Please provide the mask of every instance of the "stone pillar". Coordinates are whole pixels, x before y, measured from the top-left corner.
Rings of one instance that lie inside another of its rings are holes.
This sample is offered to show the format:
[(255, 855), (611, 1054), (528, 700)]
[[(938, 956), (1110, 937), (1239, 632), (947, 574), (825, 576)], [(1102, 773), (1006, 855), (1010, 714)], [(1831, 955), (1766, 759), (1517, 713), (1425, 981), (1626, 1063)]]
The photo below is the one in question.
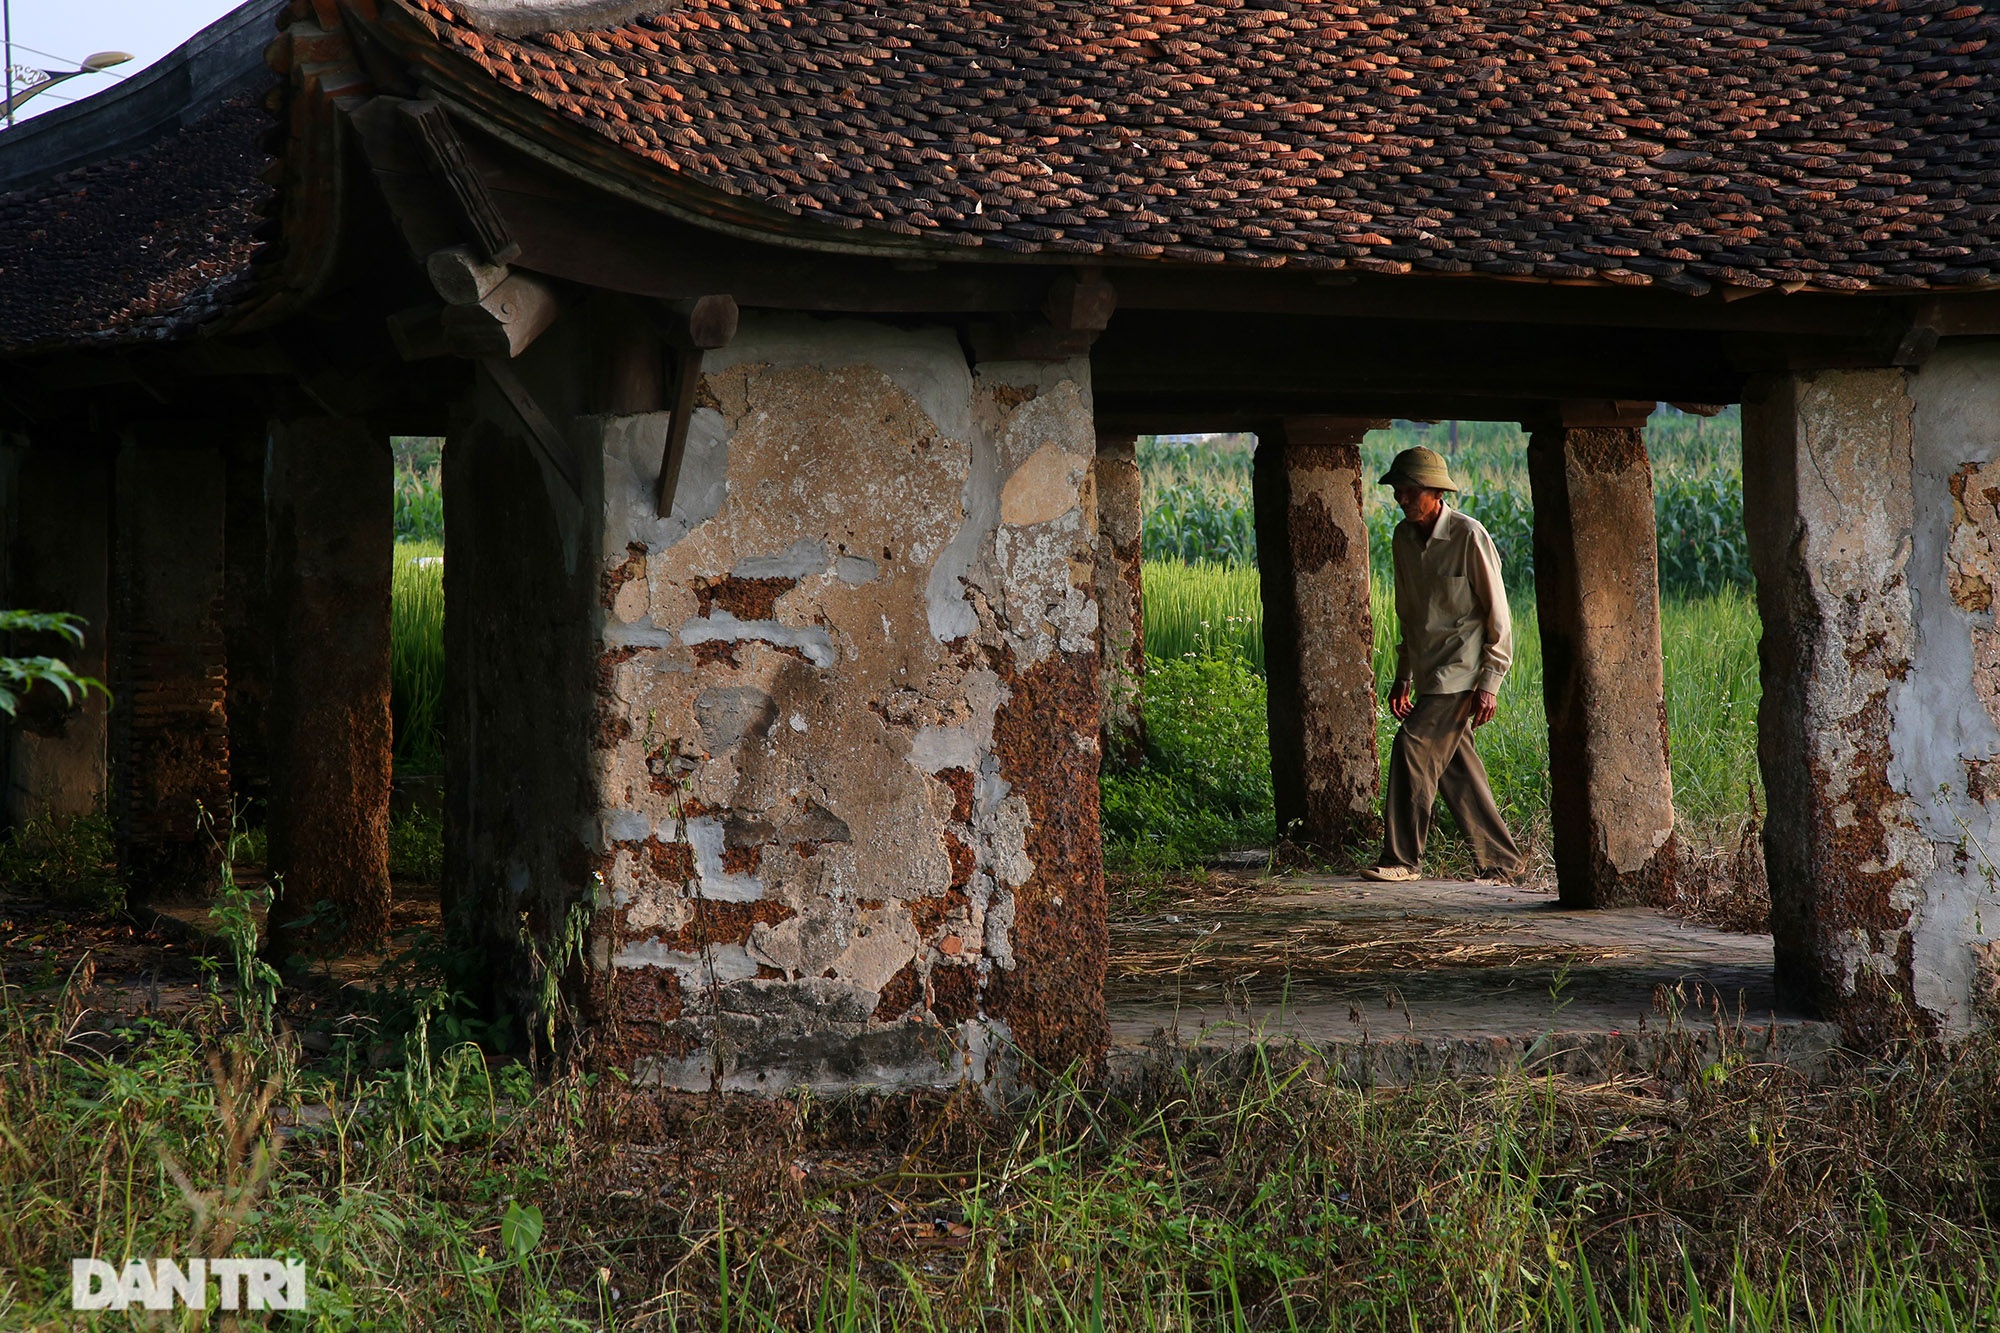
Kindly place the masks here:
[(279, 949), (367, 948), (381, 943), (389, 925), (388, 824), (391, 778), (390, 667), (390, 589), (393, 542), (393, 464), (386, 437), (358, 420), (312, 419), (277, 423), (271, 430), (268, 480), (270, 584), (275, 662), (269, 719), (272, 742), (270, 868), (283, 881), (282, 900), (272, 912), (291, 921), (325, 903), (331, 914), (325, 929), (282, 940)]
[(2000, 571), (2000, 350), (1989, 343), (1946, 341), (1922, 369), (1806, 372), (1754, 383), (1745, 398), (1745, 506), (1764, 628), (1759, 747), (1769, 809), (1764, 834), (1781, 996), (1842, 1022), (1852, 1040), (1866, 1044), (1912, 1032), (1952, 1037), (1971, 1028), (2000, 978), (2000, 870), (2000, 631), (1994, 594)]
[(1253, 468), (1275, 808), (1279, 837), (1317, 848), (1365, 845), (1381, 835), (1368, 537), (1362, 516), (1360, 442), (1368, 430), (1386, 423), (1346, 418), (1294, 418), (1260, 437)]
[(206, 895), (214, 886), (221, 837), (230, 820), (225, 651), (222, 627), (224, 564), (224, 472), (209, 429), (173, 425), (137, 427), (129, 432), (115, 465), (111, 664), (114, 839), (129, 903)]
[(1135, 453), (1136, 436), (1098, 433), (1095, 469), (1098, 527), (1095, 588), (1099, 611), (1101, 750), (1106, 767), (1130, 767), (1144, 760), (1145, 738), (1142, 699), (1145, 664), (1142, 567), (1143, 484)]
[[(84, 618), (82, 647), (54, 635), (10, 644), (11, 652), (59, 656), (77, 673), (103, 681), (108, 678), (110, 453), (91, 441), (67, 441), (61, 445), (21, 450), (14, 476), (14, 521), (7, 555), (8, 581), (4, 602), (10, 608), (70, 612)], [(91, 813), (105, 802), (109, 700), (97, 691), (70, 705), (45, 687), (28, 695), (5, 735), (4, 803), (0, 823), (13, 828), (41, 815), (68, 818)]]
[(260, 421), (222, 442), (225, 477), (225, 590), (223, 624), (227, 654), (229, 751), (232, 789), (239, 808), (260, 821), (266, 812), (256, 804), (268, 801), (271, 767), (267, 719), (273, 674), (272, 607), (269, 593), (265, 478), (268, 430)]
[[(595, 1058), (656, 1086), (762, 1090), (930, 1085), (1007, 1076), (1012, 1051), (1051, 1071), (1102, 1059), (1105, 935), (1097, 816), (1098, 734), (1092, 415), (1084, 360), (968, 365), (954, 331), (745, 313), (733, 345), (707, 355), (668, 516), (655, 509), (668, 414), (588, 411), (581, 321), (561, 320), (511, 367), (520, 395), (503, 392), (486, 373), (458, 411), (447, 451), (449, 672), (448, 868), (453, 893), (487, 945), (501, 1004), (548, 1032), (536, 998), (550, 966), (576, 981), (577, 1013)], [(548, 425), (537, 431), (514, 407), (523, 393)]]
[(1552, 837), (1560, 899), (1566, 907), (1600, 907), (1652, 901), (1671, 885), (1675, 864), (1673, 798), (1666, 729), (1652, 476), (1642, 432), (1647, 404), (1565, 408), (1557, 420), (1535, 423), (1528, 452), (1534, 512), (1535, 581), (1544, 663), (1544, 696), (1549, 728)]

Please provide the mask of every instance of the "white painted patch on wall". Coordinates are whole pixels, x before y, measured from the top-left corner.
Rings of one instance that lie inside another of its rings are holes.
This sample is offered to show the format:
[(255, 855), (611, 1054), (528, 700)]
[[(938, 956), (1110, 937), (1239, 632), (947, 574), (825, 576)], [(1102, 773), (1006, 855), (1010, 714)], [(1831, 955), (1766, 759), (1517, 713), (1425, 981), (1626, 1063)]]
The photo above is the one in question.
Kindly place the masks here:
[(672, 970), (681, 976), (684, 982), (697, 986), (721, 984), (754, 978), (758, 974), (759, 966), (740, 943), (713, 946), (703, 955), (668, 949), (656, 939), (626, 942), (613, 957), (613, 965), (622, 968), (655, 966)]
[(832, 666), (838, 658), (831, 636), (825, 628), (817, 626), (790, 627), (773, 620), (743, 621), (726, 610), (718, 609), (706, 617), (690, 618), (680, 630), (680, 641), (690, 647), (709, 642), (736, 642), (754, 640), (797, 649), (814, 665), (823, 668)]
[(743, 578), (803, 578), (826, 571), (831, 563), (829, 550), (825, 541), (818, 539), (801, 539), (775, 555), (747, 557), (738, 561), (731, 570), (733, 576)]
[(687, 841), (694, 851), (697, 871), (699, 896), (715, 901), (750, 902), (762, 900), (765, 888), (757, 875), (725, 871), (723, 864), (725, 832), (722, 822), (710, 816), (688, 820), (686, 827)]

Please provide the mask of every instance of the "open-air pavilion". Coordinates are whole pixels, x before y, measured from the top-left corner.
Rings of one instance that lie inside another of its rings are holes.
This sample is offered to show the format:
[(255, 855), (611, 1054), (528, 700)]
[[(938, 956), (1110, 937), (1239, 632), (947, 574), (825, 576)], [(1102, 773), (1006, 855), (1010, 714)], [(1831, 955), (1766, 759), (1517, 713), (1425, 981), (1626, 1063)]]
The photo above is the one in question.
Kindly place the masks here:
[(1098, 764), (1136, 725), (1122, 663), (1138, 650), (1137, 432), (1254, 430), (1279, 823), (1328, 846), (1370, 835), (1379, 799), (1359, 439), (1389, 417), (1518, 421), (1529, 428), (1560, 899), (1578, 909), (1643, 900), (1674, 866), (1650, 471), (1639, 427), (1655, 403), (1743, 404), (1746, 511), (1764, 628), (1760, 733), (1778, 1001), (1839, 1024), (1850, 1040), (1966, 1032), (1996, 982), (2000, 484), (1999, 20), (1972, 4), (1422, 4), (671, 0), (253, 0), (150, 73), (0, 139), (0, 384), (8, 604), (82, 612), (117, 705), (42, 716), (7, 739), (6, 816), (110, 803), (127, 877), (165, 898), (213, 871), (194, 811), (268, 792), (271, 860), (291, 905), (331, 900), (352, 940), (374, 938), (388, 919), (390, 434), (447, 437), (447, 906), (488, 952), (496, 1005), (528, 1012), (557, 965), (595, 1056), (667, 1087), (925, 1085), (1100, 1060), (1107, 1038)]

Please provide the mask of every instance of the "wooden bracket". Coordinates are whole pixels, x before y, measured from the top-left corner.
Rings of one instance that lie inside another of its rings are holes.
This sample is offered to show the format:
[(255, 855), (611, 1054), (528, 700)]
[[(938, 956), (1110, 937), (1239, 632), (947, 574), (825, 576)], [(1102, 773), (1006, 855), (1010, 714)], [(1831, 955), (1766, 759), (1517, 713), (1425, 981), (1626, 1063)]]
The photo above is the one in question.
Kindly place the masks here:
[(441, 318), (449, 348), (460, 355), (477, 359), (492, 357), (516, 358), (554, 322), (560, 310), (560, 300), (551, 287), (525, 272), (512, 272), (474, 303), (448, 305)]
[(1944, 323), (1940, 301), (1934, 297), (1917, 304), (1891, 358), (1891, 364), (1899, 367), (1920, 368), (1936, 350)]
[(428, 254), (424, 261), (427, 275), (440, 297), (454, 305), (477, 304), (510, 276), (511, 270), (504, 264), (489, 264), (477, 258), (466, 246), (450, 246)]
[(1049, 287), (1039, 314), (1003, 316), (997, 321), (975, 323), (967, 330), (975, 361), (1060, 361), (1087, 354), (1099, 335), (1106, 329), (1117, 305), (1116, 292), (1100, 271), (1092, 268), (1061, 276)]
[(451, 351), (441, 319), (442, 308), (433, 303), (405, 309), (389, 316), (386, 322), (392, 342), (405, 363), (445, 356)]
[(1117, 306), (1117, 293), (1100, 270), (1092, 268), (1065, 275), (1053, 283), (1045, 299), (1042, 312), (1053, 328), (1066, 333), (1101, 333), (1106, 329)]
[(663, 324), (676, 358), (672, 406), (656, 497), (656, 512), (663, 518), (670, 515), (684, 457), (686, 439), (700, 381), (704, 352), (727, 346), (737, 332), (740, 312), (733, 296), (713, 295), (665, 305)]
[(582, 500), (580, 469), (573, 448), (555, 424), (541, 408), (504, 359), (488, 358), (478, 362), (527, 429), (530, 442), (544, 462), (556, 472), (580, 504)]
[(445, 181), (467, 227), (491, 264), (509, 264), (523, 252), (520, 243), (512, 236), (485, 182), (472, 165), (464, 144), (445, 109), (435, 101), (415, 100), (401, 103), (397, 110), (408, 119), (434, 171)]

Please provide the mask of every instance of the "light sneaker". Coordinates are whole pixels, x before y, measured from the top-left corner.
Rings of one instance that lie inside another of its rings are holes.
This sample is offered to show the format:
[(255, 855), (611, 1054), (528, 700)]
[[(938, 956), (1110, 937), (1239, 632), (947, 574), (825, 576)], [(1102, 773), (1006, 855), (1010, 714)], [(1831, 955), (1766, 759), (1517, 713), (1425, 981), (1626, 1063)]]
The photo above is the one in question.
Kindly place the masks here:
[(1362, 878), (1376, 882), (1392, 883), (1417, 881), (1421, 878), (1420, 872), (1414, 868), (1396, 865), (1374, 865), (1361, 870)]

